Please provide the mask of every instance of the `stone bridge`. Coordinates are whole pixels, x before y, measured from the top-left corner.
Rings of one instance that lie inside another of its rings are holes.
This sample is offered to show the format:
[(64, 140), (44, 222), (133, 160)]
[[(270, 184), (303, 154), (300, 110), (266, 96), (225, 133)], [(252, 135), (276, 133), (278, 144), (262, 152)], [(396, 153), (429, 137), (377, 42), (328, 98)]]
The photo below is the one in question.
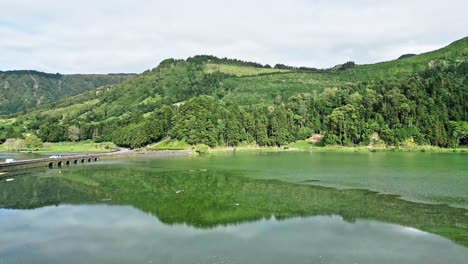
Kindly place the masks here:
[(0, 163), (0, 172), (4, 172), (13, 171), (32, 168), (47, 167), (51, 168), (58, 167), (68, 166), (74, 164), (86, 163), (91, 162), (95, 162), (99, 161), (104, 154), (87, 154), (83, 155), (63, 156), (55, 158), (44, 158), (25, 160), (20, 160), (8, 163)]

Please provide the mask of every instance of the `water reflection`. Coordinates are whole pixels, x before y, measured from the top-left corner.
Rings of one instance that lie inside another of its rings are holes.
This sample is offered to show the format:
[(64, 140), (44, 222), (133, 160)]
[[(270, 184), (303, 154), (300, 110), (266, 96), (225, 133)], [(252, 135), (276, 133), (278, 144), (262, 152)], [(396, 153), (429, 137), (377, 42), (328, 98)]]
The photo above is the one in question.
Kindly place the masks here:
[[(341, 190), (272, 180), (256, 179), (249, 176), (252, 172), (241, 169), (229, 169), (216, 163), (213, 167), (205, 166), (201, 168), (176, 160), (149, 160), (136, 161), (113, 161), (66, 167), (59, 169), (30, 171), (28, 175), (19, 176), (13, 181), (0, 180), (0, 209), (0, 224), (0, 263), (63, 263), (63, 258), (78, 263), (271, 263), (393, 263), (400, 261), (407, 263), (465, 263), (468, 256), (468, 210), (441, 205), (422, 204), (403, 200), (393, 195), (384, 195), (362, 190)], [(176, 163), (182, 166), (173, 168)]]
[(375, 221), (358, 219), (353, 223), (346, 222), (339, 216), (324, 216), (296, 218), (280, 221), (272, 218), (234, 225), (218, 226), (208, 229), (198, 229), (184, 224), (166, 225), (153, 216), (129, 206), (89, 205), (62, 205), (25, 211), (17, 210), (4, 211), (0, 221), (0, 263), (64, 263), (64, 259), (68, 263), (377, 263), (465, 263), (468, 258), (468, 249), (435, 235), (402, 226)]
[(70, 167), (69, 169), (49, 170), (29, 176), (18, 177), (12, 182), (0, 181), (0, 207), (18, 209), (32, 209), (50, 205), (71, 204), (96, 204), (129, 205), (158, 217), (160, 221), (166, 224), (187, 224), (195, 227), (208, 228), (224, 225), (254, 221), (274, 215), (279, 219), (301, 216), (339, 215), (352, 224), (358, 219), (368, 219), (397, 224), (445, 236), (460, 244), (468, 246), (468, 210), (459, 208), (454, 208), (444, 205), (435, 205), (421, 204), (402, 200), (395, 196), (378, 194), (361, 190), (343, 190), (289, 183), (273, 180), (260, 180), (241, 176), (243, 171), (225, 170), (158, 171), (140, 168), (117, 166), (108, 166), (96, 163), (85, 166)]

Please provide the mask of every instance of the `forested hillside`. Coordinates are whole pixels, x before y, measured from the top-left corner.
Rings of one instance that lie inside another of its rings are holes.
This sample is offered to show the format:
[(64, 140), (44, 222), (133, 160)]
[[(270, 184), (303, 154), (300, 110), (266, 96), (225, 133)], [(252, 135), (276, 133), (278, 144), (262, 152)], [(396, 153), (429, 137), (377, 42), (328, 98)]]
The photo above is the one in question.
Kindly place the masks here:
[(54, 102), (67, 96), (79, 94), (96, 88), (101, 86), (117, 84), (131, 76), (127, 74), (110, 74), (106, 75), (92, 74), (79, 74), (71, 75), (51, 74), (35, 71), (0, 71), (0, 114), (8, 114), (22, 111), (43, 104)]
[(350, 146), (375, 144), (393, 146), (418, 144), (451, 147), (468, 143), (468, 38), (464, 38), (440, 50), (387, 62), (360, 66), (350, 61), (332, 69), (297, 68), (279, 64), (274, 66), (206, 56), (197, 56), (184, 60), (169, 59), (161, 62), (159, 66), (112, 87), (105, 87), (61, 100), (51, 105), (42, 105), (30, 113), (6, 120), (3, 129), (3, 138), (16, 134), (35, 133), (45, 141), (53, 142), (70, 140), (70, 127), (76, 133), (78, 128), (80, 139), (92, 139), (96, 141), (112, 141), (119, 145), (136, 148), (168, 138), (175, 139), (190, 144), (205, 144), (209, 146), (235, 146), (242, 143), (256, 144), (262, 146), (279, 146), (307, 138), (316, 133), (323, 134), (325, 144)]

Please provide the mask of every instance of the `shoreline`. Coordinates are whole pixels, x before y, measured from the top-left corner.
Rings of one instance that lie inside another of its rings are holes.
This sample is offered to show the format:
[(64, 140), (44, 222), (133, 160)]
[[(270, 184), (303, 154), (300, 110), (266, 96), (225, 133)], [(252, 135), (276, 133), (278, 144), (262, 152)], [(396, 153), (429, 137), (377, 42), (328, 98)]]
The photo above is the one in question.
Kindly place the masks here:
[(347, 153), (384, 152), (401, 152), (444, 153), (468, 153), (468, 148), (459, 148), (455, 149), (449, 148), (441, 148), (430, 146), (411, 148), (405, 148), (401, 147), (397, 148), (390, 148), (354, 147), (332, 146), (319, 147), (317, 146), (306, 148), (282, 147), (244, 147), (224, 147), (210, 148), (208, 153), (220, 153), (241, 151), (242, 152), (256, 151), (261, 152), (286, 152), (290, 151), (325, 152), (340, 152)]
[[(306, 147), (283, 146), (281, 147), (264, 147), (249, 145), (233, 147), (219, 147), (209, 148), (207, 154), (215, 153), (234, 152), (238, 151), (245, 152), (252, 152), (256, 151), (261, 152), (280, 152), (297, 151), (320, 152), (337, 152), (352, 153), (375, 152), (412, 152), (445, 153), (468, 153), (468, 148), (445, 148), (430, 146), (402, 147), (379, 147), (359, 146), (355, 147), (341, 146), (317, 146), (313, 145)], [(73, 147), (71, 148), (62, 148), (59, 150), (38, 150), (34, 151), (26, 150), (14, 151), (2, 149), (0, 147), (0, 152), (5, 153), (18, 153), (47, 154), (51, 153), (68, 154), (84, 154), (119, 155), (136, 155), (140, 154), (153, 155), (152, 153), (185, 152), (195, 152), (194, 146), (181, 149), (160, 149), (156, 150), (144, 149), (146, 148), (132, 150), (127, 153), (126, 152), (118, 153), (118, 149), (113, 147), (113, 148), (105, 150), (99, 149), (80, 151)]]

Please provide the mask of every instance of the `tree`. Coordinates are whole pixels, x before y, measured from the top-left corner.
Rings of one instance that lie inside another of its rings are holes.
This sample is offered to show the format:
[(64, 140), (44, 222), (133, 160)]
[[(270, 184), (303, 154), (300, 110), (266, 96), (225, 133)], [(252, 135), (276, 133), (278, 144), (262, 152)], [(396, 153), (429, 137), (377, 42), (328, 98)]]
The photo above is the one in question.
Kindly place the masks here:
[(15, 150), (18, 151), (25, 148), (26, 147), (25, 142), (23, 139), (16, 139), (15, 142)]
[(17, 140), (13, 138), (9, 138), (5, 140), (4, 145), (7, 149), (9, 151), (10, 151), (14, 150), (15, 146), (15, 141)]
[(68, 128), (68, 139), (69, 139), (74, 142), (79, 140), (80, 138), (81, 131), (80, 128), (74, 125), (73, 125)]
[(150, 136), (147, 130), (146, 125), (148, 124), (142, 123), (137, 124), (131, 124), (118, 130), (113, 133), (113, 142), (120, 146), (135, 148), (141, 147), (151, 142)]
[(274, 145), (279, 146), (283, 145), (288, 143), (288, 136), (290, 135), (287, 113), (286, 109), (282, 106), (278, 106), (280, 107), (275, 108), (271, 114), (270, 125), (270, 136)]
[(226, 123), (225, 134), (225, 143), (229, 146), (237, 146), (239, 143), (239, 128), (238, 123), (237, 123), (235, 118), (229, 118), (228, 116), (228, 119)]
[(99, 129), (97, 127), (93, 129), (92, 137), (93, 141), (98, 142), (100, 141)]
[(38, 132), (38, 136), (44, 141), (49, 142), (57, 142), (64, 141), (68, 138), (66, 136), (67, 132), (64, 126), (56, 124), (54, 124), (48, 125), (44, 124), (42, 125), (41, 125)]
[(464, 145), (468, 145), (468, 122), (457, 122), (451, 121), (449, 126), (450, 130), (450, 146), (454, 147), (460, 145), (458, 144)]
[(31, 134), (33, 135), (29, 135), (24, 141), (24, 142), (26, 146), (29, 150), (34, 150), (42, 147), (43, 145), (43, 143), (41, 139), (36, 136), (37, 135)]
[(221, 118), (221, 112), (222, 106), (220, 102), (209, 96), (200, 96), (191, 99), (179, 107), (178, 112), (173, 117), (172, 122), (174, 125), (170, 133), (171, 136), (180, 140), (184, 140), (188, 143), (193, 145), (201, 143), (213, 147), (217, 144), (219, 137), (219, 130), (218, 125)]
[(16, 130), (12, 127), (11, 126), (6, 129), (4, 137), (8, 139), (9, 138), (23, 138), (22, 134)]
[(361, 121), (358, 113), (354, 106), (349, 104), (344, 106), (334, 109), (332, 113), (325, 118), (325, 124), (327, 131), (325, 138), (325, 142), (328, 144), (340, 144), (344, 145), (357, 144), (361, 143), (363, 137), (362, 133), (363, 131), (362, 127), (364, 123)]
[(195, 152), (199, 154), (200, 155), (204, 155), (208, 154), (209, 148), (207, 145), (203, 144), (197, 144), (194, 148)]
[(25, 141), (22, 139), (12, 138), (10, 138), (6, 140), (4, 144), (6, 146), (7, 150), (12, 151), (18, 151), (25, 148)]
[(259, 108), (255, 110), (254, 114), (255, 120), (254, 135), (256, 143), (260, 146), (265, 146), (269, 144), (268, 131), (268, 118), (266, 112), (266, 110), (262, 108)]

